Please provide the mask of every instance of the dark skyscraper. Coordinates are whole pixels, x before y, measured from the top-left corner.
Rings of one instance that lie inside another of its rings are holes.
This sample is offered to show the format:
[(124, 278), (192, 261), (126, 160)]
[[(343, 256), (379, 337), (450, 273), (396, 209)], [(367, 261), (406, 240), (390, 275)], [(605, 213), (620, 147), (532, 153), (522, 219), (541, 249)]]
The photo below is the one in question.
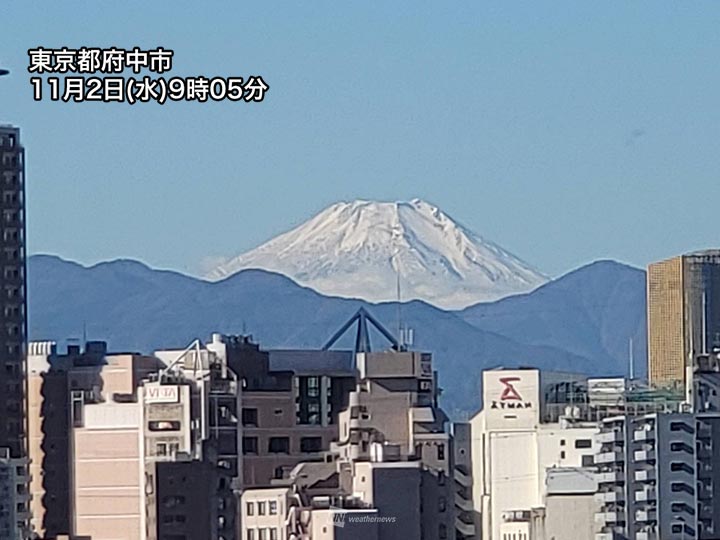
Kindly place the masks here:
[(2, 246), (0, 257), (0, 315), (2, 319), (0, 326), (0, 456), (4, 457), (0, 467), (4, 483), (3, 490), (11, 495), (0, 506), (0, 537), (4, 537), (2, 531), (12, 531), (10, 538), (29, 538), (29, 507), (27, 445), (27, 423), (26, 338), (27, 332), (25, 240), (24, 155), (19, 129), (11, 126), (0, 126), (0, 176), (1, 194), (0, 239)]
[(25, 425), (25, 345), (26, 339), (25, 246), (24, 191), (24, 150), (21, 144), (19, 128), (0, 125), (0, 181), (2, 185), (1, 207), (2, 211), (2, 271), (2, 301), (1, 305), (2, 323), (0, 330), (0, 355), (2, 362), (0, 369), (0, 390), (2, 394), (0, 401), (0, 447), (9, 447), (11, 457), (22, 457), (26, 454), (25, 443), (26, 432)]

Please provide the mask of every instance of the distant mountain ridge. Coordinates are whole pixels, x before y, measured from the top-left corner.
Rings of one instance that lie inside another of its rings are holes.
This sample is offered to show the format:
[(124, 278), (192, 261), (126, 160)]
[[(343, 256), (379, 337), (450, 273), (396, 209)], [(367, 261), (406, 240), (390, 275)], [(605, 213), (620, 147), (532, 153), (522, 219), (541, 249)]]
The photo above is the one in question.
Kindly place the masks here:
[[(35, 255), (28, 262), (29, 322), (30, 339), (37, 340), (53, 339), (62, 344), (69, 338), (107, 339), (111, 350), (149, 352), (159, 348), (182, 347), (198, 337), (205, 339), (214, 331), (237, 334), (246, 330), (264, 347), (321, 347), (334, 332), (361, 307), (365, 307), (392, 331), (397, 327), (397, 304), (391, 303), (372, 304), (358, 300), (324, 296), (281, 275), (259, 270), (245, 270), (219, 282), (210, 282), (168, 271), (154, 270), (138, 262), (123, 260), (102, 263), (88, 268), (53, 256)], [(534, 365), (538, 367), (617, 376), (627, 372), (627, 350), (622, 347), (632, 338), (636, 344), (636, 366), (644, 366), (644, 271), (611, 262), (600, 262), (578, 269), (531, 292), (491, 303), (475, 305), (461, 311), (445, 311), (418, 300), (402, 304), (402, 322), (416, 331), (414, 348), (433, 352), (443, 391), (443, 402), (450, 412), (459, 417), (476, 409), (480, 403), (480, 376), (482, 369), (497, 366)], [(338, 346), (352, 348), (350, 339)]]
[(399, 275), (401, 300), (420, 299), (445, 309), (454, 309), (531, 290), (547, 281), (546, 276), (496, 244), (483, 238), (456, 222), (438, 208), (422, 200), (416, 199), (409, 202), (386, 202), (358, 201), (334, 204), (298, 227), (222, 264), (207, 275), (211, 279), (221, 279), (246, 269), (262, 269), (286, 275), (301, 284), (327, 295), (361, 299), (377, 302), (397, 300)]

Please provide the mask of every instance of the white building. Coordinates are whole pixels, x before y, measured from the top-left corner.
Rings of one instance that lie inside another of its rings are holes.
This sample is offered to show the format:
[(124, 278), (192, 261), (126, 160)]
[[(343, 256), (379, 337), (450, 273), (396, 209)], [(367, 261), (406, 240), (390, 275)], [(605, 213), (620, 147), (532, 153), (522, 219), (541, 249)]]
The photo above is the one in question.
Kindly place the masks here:
[[(483, 374), (483, 409), (471, 421), (473, 466), (473, 503), (478, 520), (477, 524), (478, 536), (484, 540), (502, 540), (508, 538), (531, 540), (542, 537), (539, 531), (533, 537), (532, 516), (543, 516), (547, 492), (547, 473), (554, 468), (579, 468), (592, 466), (595, 449), (594, 437), (598, 430), (597, 423), (582, 421), (582, 404), (587, 400), (586, 379), (582, 375), (544, 372), (534, 369), (504, 370), (487, 370)], [(566, 519), (584, 519), (584, 516), (567, 515)], [(544, 524), (544, 518), (534, 522)]]

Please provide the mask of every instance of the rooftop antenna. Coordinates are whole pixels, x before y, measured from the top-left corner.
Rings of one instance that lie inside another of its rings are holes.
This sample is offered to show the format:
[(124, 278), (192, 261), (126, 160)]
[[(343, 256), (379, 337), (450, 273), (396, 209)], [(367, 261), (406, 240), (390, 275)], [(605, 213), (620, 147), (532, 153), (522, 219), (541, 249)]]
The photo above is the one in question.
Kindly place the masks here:
[(634, 360), (633, 339), (631, 336), (629, 339), (629, 376), (631, 383), (634, 379)]

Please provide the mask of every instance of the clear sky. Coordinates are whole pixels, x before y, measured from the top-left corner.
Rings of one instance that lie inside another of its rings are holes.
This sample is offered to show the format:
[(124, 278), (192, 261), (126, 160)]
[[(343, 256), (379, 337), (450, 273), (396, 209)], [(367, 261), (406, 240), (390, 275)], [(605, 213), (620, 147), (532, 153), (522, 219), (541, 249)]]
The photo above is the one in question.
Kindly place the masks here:
[[(86, 263), (121, 257), (136, 258), (155, 266), (195, 273), (212, 258), (238, 254), (297, 224), (333, 202), (358, 198), (388, 200), (424, 199), (553, 276), (597, 258), (613, 258), (638, 265), (687, 250), (720, 245), (720, 1), (545, 1), (361, 2), (151, 2), (67, 2), (3, 2), (0, 8), (0, 64), (14, 72), (0, 81), (0, 121), (21, 125), (27, 154), (29, 251), (57, 254)], [(271, 88), (264, 104), (203, 103), (130, 106), (125, 104), (33, 102), (27, 70), (28, 47), (116, 46), (175, 49), (173, 75), (262, 75)]]

